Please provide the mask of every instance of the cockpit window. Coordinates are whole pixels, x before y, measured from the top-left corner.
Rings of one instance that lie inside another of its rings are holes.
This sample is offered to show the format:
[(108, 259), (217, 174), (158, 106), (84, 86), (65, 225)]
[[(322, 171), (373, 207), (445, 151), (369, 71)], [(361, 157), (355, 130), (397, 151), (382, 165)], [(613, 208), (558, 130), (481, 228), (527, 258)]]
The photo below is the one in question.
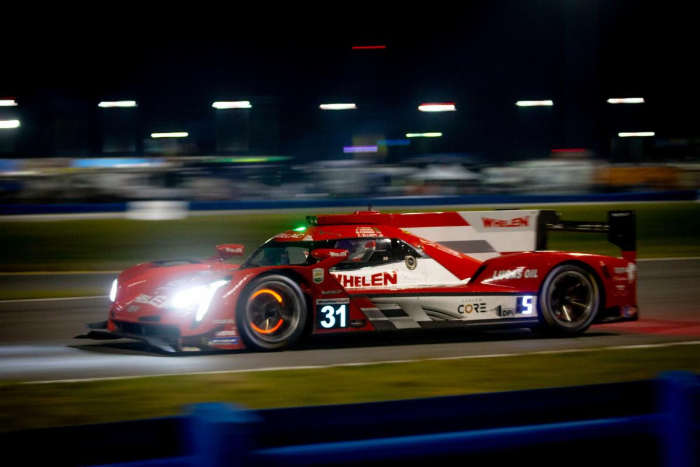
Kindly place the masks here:
[(245, 263), (242, 267), (278, 266), (291, 265), (306, 265), (309, 261), (312, 244), (309, 242), (268, 242), (257, 249)]
[(373, 238), (361, 238), (359, 239), (345, 239), (336, 241), (334, 248), (348, 250), (349, 254), (346, 263), (365, 263), (378, 256), (386, 257), (391, 247), (391, 240), (382, 238), (377, 239)]

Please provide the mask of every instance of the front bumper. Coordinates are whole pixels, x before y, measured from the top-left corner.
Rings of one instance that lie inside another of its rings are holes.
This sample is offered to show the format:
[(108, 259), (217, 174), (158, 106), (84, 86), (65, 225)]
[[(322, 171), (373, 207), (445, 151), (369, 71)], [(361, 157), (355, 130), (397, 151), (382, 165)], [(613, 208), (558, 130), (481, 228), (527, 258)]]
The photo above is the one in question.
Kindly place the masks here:
[(162, 328), (151, 325), (143, 325), (132, 323), (117, 323), (117, 330), (113, 331), (108, 329), (108, 321), (101, 321), (103, 322), (89, 323), (85, 325), (89, 333), (76, 337), (100, 340), (127, 339), (138, 340), (144, 342), (153, 347), (168, 353), (173, 353), (181, 350), (183, 342), (178, 330), (170, 327)]

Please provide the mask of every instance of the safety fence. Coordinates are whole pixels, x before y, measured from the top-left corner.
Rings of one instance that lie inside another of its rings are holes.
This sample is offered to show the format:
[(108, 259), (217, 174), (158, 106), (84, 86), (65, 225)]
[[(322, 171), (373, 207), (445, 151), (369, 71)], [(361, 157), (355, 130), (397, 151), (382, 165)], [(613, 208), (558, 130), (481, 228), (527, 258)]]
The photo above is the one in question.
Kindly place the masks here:
[(54, 428), (0, 434), (6, 459), (22, 459), (22, 464), (158, 466), (225, 466), (404, 465), (408, 462), (437, 464), (457, 461), (487, 465), (513, 465), (532, 461), (539, 465), (634, 465), (695, 466), (700, 459), (700, 377), (684, 372), (668, 372), (654, 380), (509, 392), (357, 404), (257, 410), (245, 410), (225, 403), (208, 403), (189, 406), (183, 416), (97, 425)]
[(469, 205), (516, 205), (566, 203), (606, 203), (661, 201), (694, 201), (698, 199), (698, 190), (685, 190), (683, 191), (659, 191), (608, 193), (565, 195), (491, 195), (429, 196), (408, 196), (365, 198), (334, 198), (307, 200), (220, 201), (197, 202), (177, 201), (145, 201), (114, 203), (34, 204), (0, 204), (0, 216), (51, 214), (102, 214), (115, 213), (124, 215), (134, 211), (136, 219), (142, 212), (145, 218), (154, 213), (163, 213), (167, 217), (170, 210), (174, 217), (184, 217), (189, 212), (202, 212), (281, 209), (352, 208), (363, 209), (369, 206), (380, 207), (446, 206)]

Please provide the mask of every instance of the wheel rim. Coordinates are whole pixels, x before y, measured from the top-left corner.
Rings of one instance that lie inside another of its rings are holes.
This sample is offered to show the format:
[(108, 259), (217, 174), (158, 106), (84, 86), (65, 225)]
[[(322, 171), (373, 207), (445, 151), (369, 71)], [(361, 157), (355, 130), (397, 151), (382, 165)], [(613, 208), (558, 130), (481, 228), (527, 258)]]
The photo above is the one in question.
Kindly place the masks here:
[(298, 327), (300, 319), (300, 303), (298, 298), (291, 287), (281, 282), (268, 282), (254, 289), (248, 299), (246, 310), (246, 319), (253, 335), (260, 340), (272, 344), (281, 343), (288, 339)]
[(596, 296), (594, 287), (591, 281), (586, 275), (576, 271), (567, 271), (557, 276), (549, 286), (548, 293), (549, 308), (553, 317), (559, 325), (569, 328), (575, 328), (586, 322), (591, 317), (595, 310), (596, 300)]

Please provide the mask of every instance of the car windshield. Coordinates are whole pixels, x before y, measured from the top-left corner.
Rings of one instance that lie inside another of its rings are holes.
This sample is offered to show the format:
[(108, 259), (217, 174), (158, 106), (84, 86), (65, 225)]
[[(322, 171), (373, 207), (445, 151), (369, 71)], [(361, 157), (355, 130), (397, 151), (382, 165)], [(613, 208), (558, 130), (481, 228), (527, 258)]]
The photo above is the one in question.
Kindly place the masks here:
[(249, 267), (292, 265), (305, 265), (309, 260), (311, 251), (313, 244), (310, 242), (279, 242), (271, 241), (258, 248), (242, 266), (242, 268)]

